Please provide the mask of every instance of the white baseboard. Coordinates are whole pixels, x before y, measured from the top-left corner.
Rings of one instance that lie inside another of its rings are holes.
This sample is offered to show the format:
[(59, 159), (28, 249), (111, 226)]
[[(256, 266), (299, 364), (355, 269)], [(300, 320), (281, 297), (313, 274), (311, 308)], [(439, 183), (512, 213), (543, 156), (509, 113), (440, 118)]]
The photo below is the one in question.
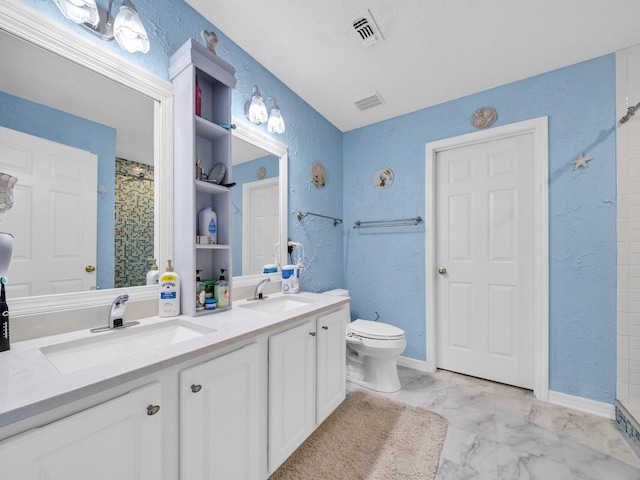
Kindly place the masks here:
[(587, 413), (611, 419), (615, 419), (615, 409), (614, 405), (609, 404), (593, 400), (554, 391), (549, 391), (549, 396), (548, 401), (553, 404), (581, 411)]
[(397, 365), (399, 366), (408, 368), (422, 372), (428, 372), (427, 367), (427, 362), (401, 356), (397, 360)]

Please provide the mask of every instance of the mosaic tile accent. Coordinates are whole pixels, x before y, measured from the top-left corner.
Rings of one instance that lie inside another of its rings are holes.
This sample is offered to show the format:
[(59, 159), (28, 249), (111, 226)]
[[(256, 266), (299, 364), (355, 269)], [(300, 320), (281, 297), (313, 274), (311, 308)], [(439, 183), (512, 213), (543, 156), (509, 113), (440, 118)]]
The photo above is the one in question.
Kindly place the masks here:
[(640, 456), (640, 425), (632, 415), (618, 402), (616, 402), (615, 411), (616, 422), (619, 428), (623, 433), (625, 437), (629, 442), (637, 456)]
[(147, 273), (152, 263), (149, 259), (153, 259), (154, 251), (154, 170), (152, 166), (119, 158), (116, 158), (115, 211), (115, 255), (114, 288), (145, 285)]

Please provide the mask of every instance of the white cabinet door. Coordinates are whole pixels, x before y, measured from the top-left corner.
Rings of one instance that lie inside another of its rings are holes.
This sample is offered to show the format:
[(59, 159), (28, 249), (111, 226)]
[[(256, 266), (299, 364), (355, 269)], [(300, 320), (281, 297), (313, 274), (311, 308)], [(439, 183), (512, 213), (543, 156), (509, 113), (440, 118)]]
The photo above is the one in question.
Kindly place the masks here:
[(309, 320), (294, 328), (269, 337), (269, 469), (272, 473), (315, 429), (316, 375), (316, 328), (315, 320)]
[(259, 450), (266, 447), (261, 438), (260, 406), (266, 401), (266, 396), (260, 395), (260, 349), (258, 343), (253, 343), (238, 350), (182, 371), (180, 375), (180, 407), (181, 427), (180, 431), (181, 479), (188, 480), (219, 479), (223, 480), (256, 479), (260, 477)]
[(161, 476), (161, 432), (162, 410), (154, 414), (148, 409), (156, 406), (161, 394), (160, 383), (154, 383), (112, 400), (47, 425), (6, 440), (0, 443), (0, 477), (13, 480), (114, 480), (158, 480)]
[(317, 393), (316, 421), (319, 425), (340, 405), (345, 398), (346, 392), (346, 346), (345, 333), (348, 313), (347, 309), (343, 308), (337, 311), (317, 317)]

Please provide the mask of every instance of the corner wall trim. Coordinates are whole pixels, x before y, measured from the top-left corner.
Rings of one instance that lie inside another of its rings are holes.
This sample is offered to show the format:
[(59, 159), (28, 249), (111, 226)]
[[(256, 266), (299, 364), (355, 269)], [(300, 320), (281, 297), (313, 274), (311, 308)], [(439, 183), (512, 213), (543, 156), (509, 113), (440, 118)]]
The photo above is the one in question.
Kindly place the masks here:
[(397, 360), (397, 365), (403, 367), (409, 368), (420, 372), (427, 373), (427, 365), (426, 361), (417, 360), (408, 357), (400, 356)]
[(548, 401), (553, 404), (591, 414), (615, 420), (615, 409), (614, 405), (585, 398), (576, 396), (554, 391), (549, 391), (549, 396)]

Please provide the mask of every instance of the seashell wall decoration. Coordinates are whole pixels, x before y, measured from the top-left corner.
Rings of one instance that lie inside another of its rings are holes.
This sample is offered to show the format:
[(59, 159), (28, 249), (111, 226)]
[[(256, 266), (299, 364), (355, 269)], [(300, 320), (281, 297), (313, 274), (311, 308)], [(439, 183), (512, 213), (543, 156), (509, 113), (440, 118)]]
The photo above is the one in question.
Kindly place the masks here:
[(474, 112), (471, 118), (471, 122), (475, 127), (480, 128), (486, 128), (492, 125), (498, 119), (497, 113), (495, 109), (491, 107), (481, 107)]

